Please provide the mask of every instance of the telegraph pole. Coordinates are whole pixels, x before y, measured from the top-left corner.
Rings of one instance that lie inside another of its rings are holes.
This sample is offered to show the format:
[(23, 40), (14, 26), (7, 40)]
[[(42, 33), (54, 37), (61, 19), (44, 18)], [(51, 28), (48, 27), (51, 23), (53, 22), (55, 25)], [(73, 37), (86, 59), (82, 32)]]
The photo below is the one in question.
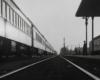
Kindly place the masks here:
[(64, 46), (63, 50), (63, 54), (65, 54), (65, 37), (64, 39), (63, 48)]
[(65, 37), (64, 39), (64, 49), (65, 47)]

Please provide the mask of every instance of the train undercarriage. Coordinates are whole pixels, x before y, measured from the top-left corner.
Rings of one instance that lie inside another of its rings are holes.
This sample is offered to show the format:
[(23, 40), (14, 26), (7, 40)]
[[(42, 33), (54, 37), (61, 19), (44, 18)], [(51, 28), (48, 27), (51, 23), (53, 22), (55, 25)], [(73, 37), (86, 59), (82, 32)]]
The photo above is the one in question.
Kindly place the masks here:
[(15, 41), (2, 37), (0, 37), (0, 58), (3, 56), (5, 56), (7, 59), (9, 55), (10, 57), (11, 55), (17, 57), (23, 57), (28, 56), (26, 57), (40, 56), (45, 56), (49, 53), (48, 52), (34, 47), (33, 48), (29, 46)]

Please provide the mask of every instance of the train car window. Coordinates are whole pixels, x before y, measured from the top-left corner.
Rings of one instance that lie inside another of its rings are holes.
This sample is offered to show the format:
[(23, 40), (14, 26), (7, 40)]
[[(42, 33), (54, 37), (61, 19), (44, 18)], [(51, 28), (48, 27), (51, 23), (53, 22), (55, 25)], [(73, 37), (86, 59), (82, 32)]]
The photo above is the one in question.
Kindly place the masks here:
[(38, 34), (39, 41), (40, 43), (40, 36)]
[(22, 31), (22, 20), (20, 16), (20, 28)]
[(36, 32), (36, 39), (38, 42), (38, 34)]
[(30, 28), (28, 24), (28, 33), (30, 36)]
[(13, 11), (14, 14), (13, 18), (14, 16), (13, 22), (14, 20), (14, 25), (16, 25), (15, 22), (15, 11), (14, 13)]
[(23, 18), (22, 20), (22, 32), (23, 30)]
[(28, 33), (28, 24), (27, 26), (27, 35)]
[(25, 31), (25, 20), (24, 22), (24, 33)]
[(30, 26), (29, 28), (29, 36), (30, 34)]
[(30, 25), (29, 27), (29, 36), (30, 34)]
[(28, 27), (28, 35), (29, 33), (29, 25)]
[(14, 24), (16, 27), (16, 12), (14, 10)]
[(39, 40), (39, 35), (37, 34), (38, 42)]
[(9, 20), (11, 23), (11, 8), (9, 6)]
[(22, 26), (21, 25), (21, 16), (20, 19), (20, 30)]
[(15, 52), (16, 50), (16, 42), (12, 41), (11, 44), (12, 48), (10, 49)]
[(38, 36), (38, 42), (39, 40), (39, 34)]
[(44, 44), (44, 39), (42, 42), (43, 46)]
[(44, 42), (44, 47), (45, 45), (45, 40)]
[(95, 46), (97, 46), (97, 40), (95, 43)]
[(7, 4), (7, 21), (9, 21), (9, 8), (10, 8)]
[(12, 24), (14, 24), (14, 10), (12, 8)]
[(18, 23), (19, 21), (18, 25), (19, 24), (18, 28), (20, 29), (20, 16), (18, 20), (19, 20)]
[(37, 32), (36, 34), (36, 41), (37, 39)]
[(21, 19), (21, 30), (23, 30), (23, 19)]
[(45, 45), (45, 40), (44, 42), (44, 47)]
[(29, 24), (28, 26), (28, 35), (29, 33)]
[(91, 42), (90, 41), (90, 46), (92, 46)]
[(22, 29), (22, 17), (21, 19), (21, 31)]
[(97, 40), (97, 45), (98, 47), (99, 43)]
[(38, 34), (39, 38), (39, 43), (40, 41), (40, 36)]
[(42, 43), (44, 46), (44, 39)]
[(98, 41), (98, 47), (100, 44), (98, 39)]
[(30, 29), (30, 36), (32, 32), (31, 31), (31, 26)]
[(31, 34), (31, 26), (30, 28), (30, 36)]
[(21, 18), (21, 30), (23, 30), (22, 22), (23, 20)]
[(98, 44), (99, 42), (98, 46), (100, 46), (100, 40), (98, 40)]
[(29, 25), (28, 27), (28, 35), (29, 33)]
[(30, 26), (29, 28), (29, 36), (30, 34)]
[(18, 28), (18, 14), (16, 12), (16, 25)]
[(12, 9), (10, 9), (11, 13), (10, 15), (11, 19), (10, 17), (11, 21), (11, 24), (13, 22), (12, 19), (12, 14), (13, 16)]
[(17, 28), (17, 13), (15, 11), (15, 25)]
[(24, 19), (22, 24), (23, 26), (23, 32), (24, 30)]
[(5, 19), (7, 19), (7, 3), (5, 3)]
[(39, 37), (37, 33), (37, 39), (39, 42)]
[(0, 17), (2, 13), (2, 0), (0, 0)]
[(25, 34), (26, 32), (26, 23), (24, 23), (25, 28), (24, 29)]
[(41, 44), (42, 42), (42, 38), (40, 36)]
[(37, 33), (37, 39), (39, 42), (39, 35)]
[(26, 34), (27, 32), (27, 22), (26, 24)]
[(19, 29), (19, 15), (17, 15), (17, 26)]
[(26, 24), (24, 20), (24, 33), (26, 29), (26, 27), (25, 29)]
[(38, 40), (40, 43), (39, 38), (39, 34), (38, 36)]
[(47, 42), (46, 44), (46, 49), (47, 47)]
[(94, 42), (94, 46), (96, 46), (96, 42)]
[(27, 33), (27, 25), (25, 21), (25, 33)]
[(6, 18), (5, 6), (6, 5), (4, 1), (3, 2), (3, 18)]
[(26, 24), (26, 34), (27, 32), (27, 22)]
[(37, 39), (37, 32), (36, 34), (36, 41)]
[(29, 27), (27, 23), (27, 32), (29, 35)]
[(28, 33), (28, 24), (26, 22), (27, 26), (27, 35)]

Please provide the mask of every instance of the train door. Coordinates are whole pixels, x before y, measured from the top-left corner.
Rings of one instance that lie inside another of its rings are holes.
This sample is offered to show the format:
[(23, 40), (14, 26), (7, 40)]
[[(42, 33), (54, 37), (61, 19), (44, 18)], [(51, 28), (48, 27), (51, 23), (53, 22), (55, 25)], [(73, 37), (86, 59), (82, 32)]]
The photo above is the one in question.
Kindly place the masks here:
[(11, 41), (11, 53), (15, 55), (16, 53), (16, 42), (15, 41)]
[(0, 39), (0, 59), (2, 57), (3, 53), (3, 39)]

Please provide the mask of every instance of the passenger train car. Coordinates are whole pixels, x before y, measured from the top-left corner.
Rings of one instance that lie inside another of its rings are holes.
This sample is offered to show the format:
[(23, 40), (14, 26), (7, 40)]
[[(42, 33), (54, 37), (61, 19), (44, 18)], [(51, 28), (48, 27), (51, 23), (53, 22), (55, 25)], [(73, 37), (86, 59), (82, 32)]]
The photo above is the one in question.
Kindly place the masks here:
[(22, 55), (26, 55), (30, 56), (34, 55), (38, 55), (45, 54), (43, 55), (52, 54), (54, 53), (54, 49), (50, 44), (40, 32), (29, 18), (27, 18), (27, 17), (16, 4), (13, 0), (0, 0), (0, 58), (3, 55), (7, 55), (5, 56), (11, 55), (15, 55), (17, 56)]
[[(100, 35), (94, 38), (94, 48), (93, 51), (94, 49), (94, 54), (100, 54)], [(91, 54), (92, 52), (92, 41), (90, 41), (89, 43), (89, 47)]]

